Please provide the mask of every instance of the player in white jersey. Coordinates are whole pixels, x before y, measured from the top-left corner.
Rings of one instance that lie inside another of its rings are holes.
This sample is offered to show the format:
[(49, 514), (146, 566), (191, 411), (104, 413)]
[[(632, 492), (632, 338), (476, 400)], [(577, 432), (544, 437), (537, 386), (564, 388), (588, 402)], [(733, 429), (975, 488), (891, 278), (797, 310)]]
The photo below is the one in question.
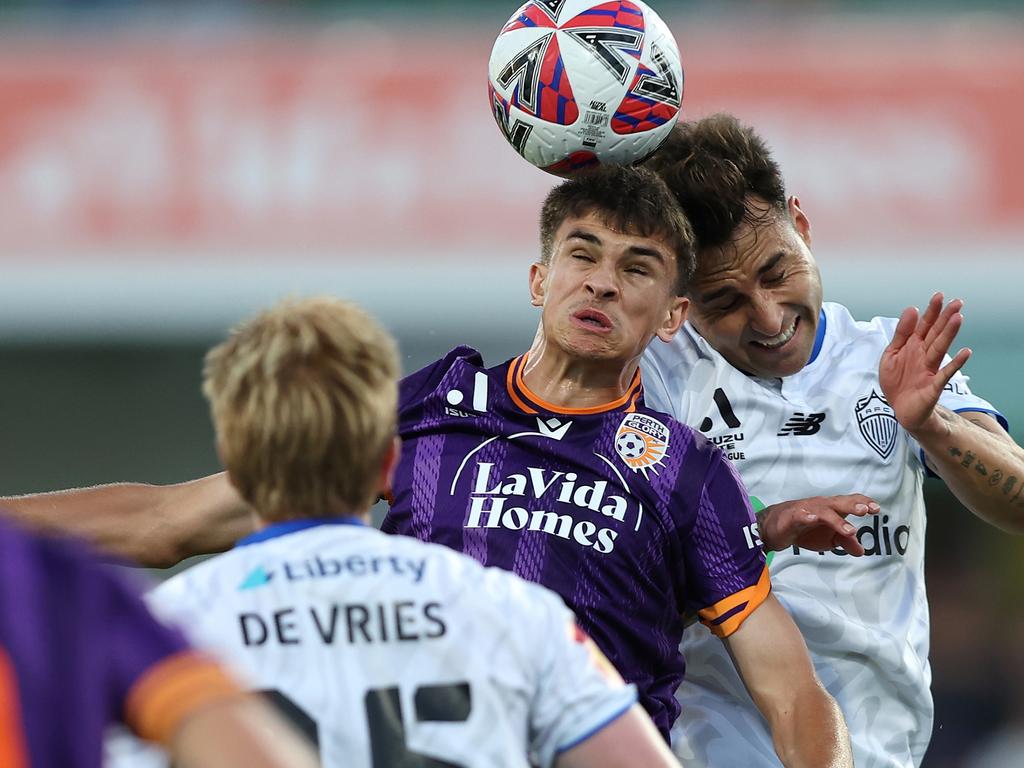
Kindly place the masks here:
[[(445, 548), (404, 537), (386, 535), (367, 525), (369, 506), (389, 484), (399, 448), (395, 438), (397, 355), (391, 338), (358, 309), (337, 300), (317, 299), (280, 305), (242, 326), (207, 356), (204, 389), (211, 403), (220, 453), (232, 483), (256, 511), (258, 530), (232, 550), (175, 576), (151, 593), (151, 604), (157, 613), (180, 624), (197, 644), (219, 654), (253, 689), (267, 692), (317, 742), (324, 767), (577, 766), (678, 765), (637, 701), (635, 687), (623, 683), (556, 594)], [(143, 765), (143, 757), (122, 745), (110, 749), (122, 765)]]
[[(1024, 532), (1024, 454), (1004, 430), (1005, 423), (988, 402), (972, 394), (960, 369), (971, 352), (946, 355), (962, 322), (961, 303), (934, 296), (922, 316), (910, 308), (899, 318), (858, 322), (839, 304), (823, 303), (820, 276), (810, 251), (810, 226), (796, 199), (786, 197), (781, 174), (760, 137), (731, 117), (722, 115), (680, 125), (652, 163), (673, 189), (693, 223), (699, 242), (698, 274), (692, 285), (690, 321), (671, 343), (651, 345), (643, 364), (646, 403), (700, 429), (734, 461), (749, 491), (768, 507), (758, 517), (766, 549), (778, 549), (770, 566), (774, 590), (802, 629), (820, 678), (844, 710), (859, 768), (919, 766), (930, 738), (933, 712), (928, 661), (929, 626), (923, 566), (926, 519), (921, 484), (928, 468), (938, 473), (969, 510), (1006, 531)], [(719, 643), (700, 626), (683, 640), (689, 673), (678, 693), (683, 711), (673, 736), (675, 753), (688, 765), (777, 766), (769, 735)], [(822, 553), (805, 548), (815, 540), (814, 520), (855, 511), (832, 499), (783, 500), (853, 492), (869, 494), (882, 508)]]

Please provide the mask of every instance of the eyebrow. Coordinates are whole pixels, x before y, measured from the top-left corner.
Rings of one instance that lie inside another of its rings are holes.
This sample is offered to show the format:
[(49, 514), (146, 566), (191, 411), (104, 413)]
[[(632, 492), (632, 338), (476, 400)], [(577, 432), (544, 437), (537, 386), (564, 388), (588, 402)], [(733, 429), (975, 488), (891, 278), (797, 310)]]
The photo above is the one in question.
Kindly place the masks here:
[[(700, 296), (697, 300), (702, 303), (708, 303), (725, 296), (736, 291), (732, 287), (727, 286)], [(779, 251), (766, 262), (762, 267), (758, 269), (757, 275), (760, 277), (771, 271), (786, 255), (783, 251)]]
[[(633, 255), (651, 257), (663, 263), (666, 261), (664, 255), (659, 251), (655, 249), (642, 246), (633, 245), (626, 250)], [(567, 237), (566, 241), (577, 239), (599, 246), (603, 244), (600, 238), (593, 233), (582, 230), (572, 230)]]

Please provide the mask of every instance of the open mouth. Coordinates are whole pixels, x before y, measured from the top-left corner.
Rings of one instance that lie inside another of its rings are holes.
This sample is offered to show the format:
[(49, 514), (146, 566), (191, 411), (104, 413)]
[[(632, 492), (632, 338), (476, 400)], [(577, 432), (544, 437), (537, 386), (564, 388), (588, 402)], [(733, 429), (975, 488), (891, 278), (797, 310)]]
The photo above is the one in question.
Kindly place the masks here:
[(798, 327), (800, 319), (797, 315), (790, 326), (774, 337), (768, 339), (750, 342), (757, 347), (769, 350), (778, 350), (788, 343), (794, 336)]
[(574, 313), (572, 316), (576, 324), (582, 327), (597, 331), (608, 331), (612, 329), (612, 323), (608, 316), (598, 310), (590, 309), (584, 309)]

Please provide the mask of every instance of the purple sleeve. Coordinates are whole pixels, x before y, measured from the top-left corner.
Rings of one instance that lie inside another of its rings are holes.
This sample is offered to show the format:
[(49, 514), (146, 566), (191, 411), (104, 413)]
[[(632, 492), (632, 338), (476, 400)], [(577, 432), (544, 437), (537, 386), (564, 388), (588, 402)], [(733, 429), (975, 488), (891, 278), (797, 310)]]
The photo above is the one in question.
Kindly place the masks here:
[(682, 533), (687, 586), (685, 599), (687, 611), (698, 614), (714, 633), (723, 636), (730, 635), (765, 598), (770, 590), (765, 558), (757, 534), (756, 521), (747, 492), (735, 468), (715, 446), (707, 445), (701, 449), (711, 452), (692, 527)]
[(23, 726), (33, 764), (48, 765), (74, 764), (73, 755), (99, 753), (101, 736), (106, 725), (125, 718), (125, 702), (135, 681), (155, 663), (186, 648), (184, 637), (154, 620), (135, 591), (113, 567), (101, 564), (77, 541), (37, 537), (0, 523), (0, 644), (11, 658), (16, 674)]

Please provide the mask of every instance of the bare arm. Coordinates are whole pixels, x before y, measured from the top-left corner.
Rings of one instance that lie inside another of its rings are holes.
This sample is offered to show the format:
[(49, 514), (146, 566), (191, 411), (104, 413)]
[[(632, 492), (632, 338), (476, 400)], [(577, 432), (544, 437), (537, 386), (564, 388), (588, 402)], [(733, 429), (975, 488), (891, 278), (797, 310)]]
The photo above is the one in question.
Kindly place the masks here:
[(643, 766), (653, 768), (678, 768), (679, 764), (644, 710), (635, 703), (626, 713), (588, 739), (561, 754), (556, 761), (557, 768), (630, 768), (634, 766)]
[(252, 514), (227, 481), (226, 475), (221, 473), (196, 480), (172, 485), (116, 484), (12, 497), (0, 498), (0, 508), (6, 516), (36, 530), (65, 533), (85, 538), (103, 551), (149, 567), (167, 567), (188, 556), (225, 550), (253, 528)]
[(879, 369), (880, 383), (900, 425), (917, 440), (926, 454), (929, 465), (947, 484), (961, 502), (976, 515), (997, 528), (1016, 534), (1024, 534), (1024, 452), (989, 414), (978, 412), (954, 413), (937, 403), (943, 388), (970, 357), (970, 349), (960, 349), (946, 366), (942, 363), (963, 322), (961, 300), (954, 300), (944, 307), (942, 294), (935, 294), (920, 318), (916, 309), (908, 308), (901, 316), (890, 344), (884, 352)]
[(815, 673), (801, 634), (785, 609), (771, 593), (731, 636), (723, 639), (754, 702), (768, 722), (776, 752), (786, 768), (838, 768), (854, 765), (849, 736), (843, 716), (835, 701), (822, 686)]
[(206, 706), (188, 717), (177, 730), (171, 744), (171, 752), (175, 764), (188, 768), (315, 768), (320, 765), (310, 747), (265, 704), (251, 697), (245, 696)]
[(932, 421), (912, 433), (925, 452), (928, 466), (943, 479), (962, 504), (982, 520), (1008, 533), (1024, 534), (1024, 451), (1005, 431), (996, 419), (987, 413), (977, 412), (954, 413), (941, 406), (936, 406)]

